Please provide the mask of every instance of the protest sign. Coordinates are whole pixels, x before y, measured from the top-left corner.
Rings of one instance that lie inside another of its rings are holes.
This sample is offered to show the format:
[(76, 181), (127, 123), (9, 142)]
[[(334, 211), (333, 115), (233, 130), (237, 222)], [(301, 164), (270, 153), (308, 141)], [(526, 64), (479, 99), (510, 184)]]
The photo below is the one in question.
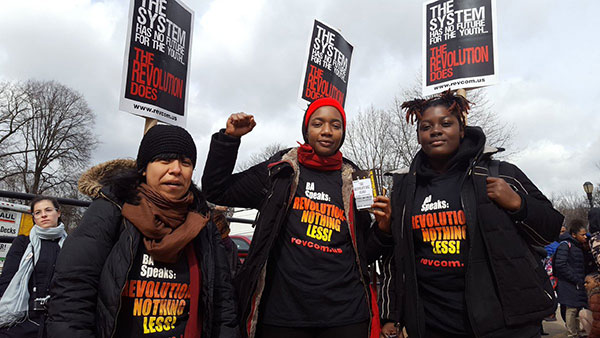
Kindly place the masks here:
[(491, 85), (497, 83), (496, 33), (496, 23), (495, 0), (435, 0), (424, 3), (423, 58), (423, 95), (432, 95), (450, 89), (471, 88)]
[(326, 97), (334, 98), (344, 107), (346, 97), (349, 71), (353, 46), (344, 39), (338, 31), (323, 23), (315, 20), (312, 33), (309, 42), (308, 55), (306, 66), (303, 72), (299, 96), (300, 102), (309, 104), (319, 98)]
[(173, 125), (185, 126), (188, 88), (189, 84), (189, 66), (192, 36), (193, 18), (193, 11), (179, 0), (131, 0), (128, 30), (120, 100), (120, 109), (130, 113), (158, 120)]

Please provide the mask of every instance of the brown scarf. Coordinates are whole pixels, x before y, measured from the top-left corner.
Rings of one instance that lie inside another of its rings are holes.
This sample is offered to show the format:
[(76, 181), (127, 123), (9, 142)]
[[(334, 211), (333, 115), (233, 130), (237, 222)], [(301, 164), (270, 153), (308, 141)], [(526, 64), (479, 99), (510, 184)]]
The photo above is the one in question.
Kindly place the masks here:
[(143, 182), (138, 188), (139, 206), (125, 203), (122, 209), (122, 215), (134, 225), (143, 236), (143, 242), (150, 256), (157, 261), (168, 263), (176, 262), (180, 254), (187, 244), (191, 242), (206, 225), (210, 218), (189, 210), (189, 206), (193, 203), (194, 197), (191, 192), (177, 200), (167, 199)]

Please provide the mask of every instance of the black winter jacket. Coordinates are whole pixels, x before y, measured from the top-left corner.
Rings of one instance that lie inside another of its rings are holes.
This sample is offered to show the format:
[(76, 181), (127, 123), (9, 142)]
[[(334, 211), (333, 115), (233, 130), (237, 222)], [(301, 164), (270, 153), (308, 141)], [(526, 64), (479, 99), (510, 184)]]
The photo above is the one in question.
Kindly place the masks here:
[(557, 287), (558, 302), (564, 306), (578, 308), (587, 306), (587, 294), (584, 285), (584, 281), (586, 273), (585, 268), (585, 259), (581, 244), (571, 236), (568, 231), (559, 237), (560, 243), (555, 253), (553, 264), (553, 269), (554, 275), (558, 278)]
[[(92, 182), (80, 182), (80, 190), (96, 198), (86, 212), (80, 224), (64, 244), (58, 260), (51, 290), (52, 301), (49, 308), (48, 337), (113, 337), (117, 325), (116, 321), (121, 303), (121, 294), (142, 238), (138, 230), (121, 215), (121, 203), (119, 198), (113, 194), (111, 189), (100, 186), (99, 181), (106, 172), (126, 167), (135, 167), (135, 161), (116, 160), (92, 168), (84, 177), (92, 178)], [(202, 337), (219, 337), (226, 338), (239, 336), (237, 322), (236, 309), (229, 268), (216, 226), (211, 220), (193, 241), (201, 271), (202, 281), (200, 309), (202, 317)]]
[[(297, 149), (281, 151), (270, 159), (240, 173), (232, 174), (236, 161), (240, 140), (226, 135), (222, 131), (213, 135), (209, 152), (202, 179), (202, 188), (209, 201), (223, 205), (259, 209), (259, 214), (255, 222), (255, 230), (250, 248), (246, 259), (234, 281), (239, 303), (240, 326), (244, 337), (254, 337), (258, 320), (258, 308), (265, 285), (266, 265), (270, 252), (285, 222), (290, 203), (295, 195), (298, 182), (298, 172)], [(342, 192), (347, 219), (356, 254), (369, 308), (373, 311), (370, 292), (367, 265), (376, 259), (381, 247), (391, 247), (376, 225), (371, 227), (370, 215), (366, 211), (358, 212), (354, 206), (352, 191), (351, 175), (355, 168), (350, 162), (344, 162), (342, 169), (342, 177), (343, 183)]]
[[(469, 249), (465, 280), (466, 286), (465, 294), (468, 316), (471, 327), (477, 337), (531, 337), (539, 331), (539, 324), (543, 318), (553, 312), (555, 301), (547, 275), (536, 256), (532, 252), (529, 244), (544, 245), (556, 240), (562, 223), (563, 217), (525, 175), (514, 165), (500, 161), (499, 174), (522, 198), (521, 209), (515, 213), (509, 213), (500, 208), (487, 197), (486, 179), (489, 175), (488, 164), (492, 152), (489, 148), (484, 152), (485, 137), (480, 128), (466, 126), (465, 137), (472, 138), (471, 143), (479, 145), (474, 158), (469, 159), (460, 195), (468, 226)], [(398, 321), (406, 327), (410, 337), (424, 337), (425, 326), (423, 306), (419, 298), (410, 212), (416, 187), (416, 170), (421, 155), (417, 155), (409, 170), (395, 175), (392, 193), (392, 233), (394, 241), (393, 257), (386, 259), (389, 264), (384, 270), (382, 317), (384, 321)]]
[[(35, 295), (32, 291), (34, 287), (42, 290), (46, 290), (50, 282), (53, 271), (53, 267), (56, 261), (60, 248), (57, 241), (42, 240), (41, 241), (40, 256), (34, 270), (35, 276), (31, 275), (29, 284), (30, 302), (30, 309), (33, 304), (33, 299)], [(2, 297), (12, 279), (18, 270), (22, 257), (30, 242), (28, 236), (20, 235), (14, 239), (10, 248), (7, 254), (0, 278), (0, 297)], [(46, 294), (40, 294), (40, 297), (44, 297)], [(34, 286), (33, 280), (37, 281)]]
[[(0, 337), (18, 337), (33, 336), (32, 332), (38, 332), (39, 337), (43, 337), (45, 314), (41, 311), (32, 311), (35, 298), (39, 297), (42, 298), (47, 295), (47, 291), (54, 269), (54, 265), (56, 261), (60, 248), (58, 240), (54, 241), (46, 240), (41, 240), (40, 256), (38, 260), (28, 284), (29, 295), (29, 309), (28, 316), (30, 320), (40, 325), (39, 328), (30, 322), (26, 321), (11, 327), (0, 329)], [(21, 260), (26, 249), (30, 242), (29, 237), (24, 235), (20, 235), (14, 239), (10, 248), (7, 254), (0, 278), (0, 297), (2, 297), (15, 274), (18, 270)], [(36, 293), (32, 291), (34, 287), (40, 291)]]

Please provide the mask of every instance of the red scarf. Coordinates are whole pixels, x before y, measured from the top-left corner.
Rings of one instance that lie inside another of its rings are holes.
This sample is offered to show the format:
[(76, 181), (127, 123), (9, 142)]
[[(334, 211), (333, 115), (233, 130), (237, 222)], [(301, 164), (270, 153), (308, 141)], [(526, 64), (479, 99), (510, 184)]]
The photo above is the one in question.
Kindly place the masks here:
[(197, 257), (191, 244), (188, 244), (185, 248), (185, 253), (188, 259), (188, 263), (190, 271), (190, 292), (191, 294), (189, 318), (185, 328), (184, 337), (189, 338), (200, 338), (202, 330), (202, 309), (200, 309), (200, 302), (202, 282), (201, 272)]
[(298, 146), (298, 161), (303, 165), (309, 168), (317, 170), (326, 171), (331, 171), (340, 170), (342, 166), (342, 154), (339, 150), (334, 154), (330, 156), (326, 157), (319, 156), (315, 153), (313, 148), (307, 143)]

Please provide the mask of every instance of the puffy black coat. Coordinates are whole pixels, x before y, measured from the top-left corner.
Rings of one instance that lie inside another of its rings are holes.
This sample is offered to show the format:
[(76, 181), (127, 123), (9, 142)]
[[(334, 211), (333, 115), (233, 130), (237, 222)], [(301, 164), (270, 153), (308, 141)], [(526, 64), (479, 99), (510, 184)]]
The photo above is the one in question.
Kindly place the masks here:
[[(223, 205), (254, 208), (260, 211), (256, 221), (253, 239), (246, 259), (234, 281), (239, 302), (240, 325), (243, 337), (254, 337), (258, 316), (258, 308), (266, 277), (266, 264), (272, 247), (279, 234), (286, 219), (290, 202), (294, 195), (298, 184), (298, 165), (296, 149), (282, 151), (268, 160), (240, 173), (232, 174), (235, 165), (240, 139), (227, 136), (222, 131), (213, 135), (209, 152), (202, 179), (202, 188), (209, 201)], [(371, 308), (371, 295), (367, 285), (369, 281), (367, 265), (376, 259), (381, 247), (385, 247), (385, 236), (379, 231), (377, 226), (371, 226), (370, 215), (366, 211), (358, 212), (354, 206), (351, 185), (351, 175), (354, 169), (352, 164), (345, 162), (342, 168), (342, 178), (343, 182), (342, 193), (348, 223), (351, 228), (350, 234), (354, 241), (362, 281), (365, 286), (366, 298)]]
[[(518, 212), (510, 214), (499, 207), (487, 197), (486, 181), (491, 153), (483, 150), (485, 137), (478, 127), (466, 127), (465, 138), (476, 138), (474, 144), (481, 144), (475, 156), (469, 160), (460, 194), (468, 226), (469, 250), (465, 280), (466, 284), (465, 296), (469, 321), (476, 337), (532, 337), (538, 332), (541, 320), (555, 310), (555, 301), (546, 272), (528, 244), (544, 245), (555, 240), (559, 233), (563, 217), (525, 175), (514, 165), (504, 162), (499, 164), (499, 176), (512, 186), (522, 198), (522, 206)], [(416, 171), (419, 159), (418, 155), (408, 171), (395, 175), (392, 193), (392, 233), (395, 245), (392, 259), (387, 259), (391, 264), (384, 269), (383, 295), (385, 307), (381, 309), (383, 319), (398, 321), (406, 327), (410, 337), (424, 337), (425, 328), (424, 309), (419, 297), (410, 213), (416, 186)]]
[[(87, 210), (80, 224), (73, 233), (65, 242), (57, 263), (51, 291), (52, 300), (49, 309), (49, 318), (47, 324), (49, 337), (113, 337), (121, 301), (121, 293), (141, 241), (141, 236), (138, 230), (121, 215), (119, 199), (109, 189), (96, 186), (88, 190), (97, 197)], [(239, 333), (234, 297), (229, 268), (217, 229), (211, 220), (193, 241), (200, 266), (202, 277), (201, 299), (200, 306), (203, 326), (202, 337), (237, 337)], [(103, 173), (108, 169), (95, 167), (90, 170)], [(126, 165), (136, 165), (132, 161)]]
[(556, 250), (553, 262), (553, 269), (554, 275), (558, 278), (557, 287), (558, 302), (564, 306), (578, 308), (587, 306), (587, 294), (584, 285), (584, 281), (586, 273), (584, 253), (581, 244), (571, 236), (569, 232), (565, 232), (560, 238), (560, 244)]

